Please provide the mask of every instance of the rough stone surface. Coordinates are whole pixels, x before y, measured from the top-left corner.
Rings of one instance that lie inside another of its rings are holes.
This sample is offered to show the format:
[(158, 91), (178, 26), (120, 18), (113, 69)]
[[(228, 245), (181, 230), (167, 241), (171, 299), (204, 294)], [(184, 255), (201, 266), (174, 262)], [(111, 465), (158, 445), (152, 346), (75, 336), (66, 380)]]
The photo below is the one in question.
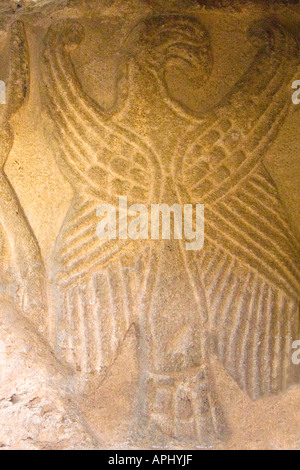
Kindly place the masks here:
[[(129, 448), (300, 449), (300, 365), (292, 364), (293, 344), (299, 339), (300, 259), (300, 175), (299, 152), (300, 105), (292, 104), (293, 82), (300, 79), (299, 36), (300, 11), (298, 1), (114, 0), (1, 0), (0, 5), (0, 78), (6, 85), (6, 103), (0, 105), (0, 449), (80, 449)], [(110, 204), (117, 208), (119, 196), (126, 196), (129, 204), (142, 204), (149, 210), (152, 204), (205, 204), (205, 244), (200, 251), (186, 251), (185, 240), (100, 240), (97, 234), (99, 204)]]

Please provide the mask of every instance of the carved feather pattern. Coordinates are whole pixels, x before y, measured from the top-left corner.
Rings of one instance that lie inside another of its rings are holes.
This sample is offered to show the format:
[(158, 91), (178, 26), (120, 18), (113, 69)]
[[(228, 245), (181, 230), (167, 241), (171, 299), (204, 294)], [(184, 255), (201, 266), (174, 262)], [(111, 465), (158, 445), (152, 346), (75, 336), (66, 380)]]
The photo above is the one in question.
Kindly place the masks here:
[(257, 55), (250, 69), (222, 104), (210, 116), (207, 124), (201, 124), (188, 135), (185, 141), (180, 143), (177, 153), (179, 165), (177, 170), (194, 203), (201, 202), (206, 204), (205, 228), (207, 244), (202, 256), (199, 271), (205, 285), (210, 304), (211, 327), (215, 334), (218, 356), (232, 376), (244, 391), (254, 398), (282, 391), (294, 380), (291, 359), (292, 341), (299, 336), (300, 268), (300, 245), (293, 234), (283, 209), (276, 187), (261, 162), (262, 156), (276, 136), (288, 112), (290, 104), (290, 86), (298, 65), (298, 48), (295, 39), (281, 25), (270, 23), (264, 30), (264, 36), (267, 41)]
[[(54, 270), (54, 296), (56, 304), (55, 315), (55, 350), (71, 364), (84, 379), (95, 373), (99, 375), (98, 379), (104, 378), (107, 370), (112, 364), (119, 351), (125, 336), (137, 315), (139, 298), (143, 281), (147, 271), (147, 251), (140, 249), (135, 245), (132, 258), (128, 260), (128, 241), (113, 241), (105, 243), (101, 243), (96, 234), (97, 217), (96, 209), (100, 203), (96, 200), (88, 200), (83, 196), (74, 200), (57, 242), (53, 266)], [(121, 249), (127, 246), (126, 255)]]
[[(114, 304), (119, 286), (118, 282), (114, 282), (113, 278), (123, 279), (125, 274), (120, 266), (123, 249), (129, 245), (132, 241), (102, 241), (97, 237), (96, 230), (99, 219), (96, 214), (97, 207), (102, 203), (118, 204), (118, 196), (127, 195), (129, 204), (138, 202), (148, 204), (160, 193), (161, 171), (158, 159), (151, 149), (136, 135), (123, 128), (102, 113), (101, 109), (84, 93), (78, 80), (67, 50), (69, 46), (79, 43), (83, 38), (83, 29), (77, 22), (65, 21), (51, 28), (46, 39), (44, 82), (47, 90), (45, 103), (51, 119), (48, 127), (51, 143), (55, 148), (59, 166), (80, 197), (74, 199), (57, 242), (53, 266), (55, 283), (54, 295), (57, 301), (55, 319), (55, 342), (57, 351), (63, 352), (65, 357), (74, 365), (83, 376), (98, 371), (105, 371), (112, 363), (129, 326), (129, 321), (122, 300)], [(89, 298), (93, 295), (96, 299), (98, 293), (100, 303), (91, 307)], [(97, 325), (100, 320), (99, 330), (88, 330), (94, 320)], [(140, 253), (133, 253), (134, 262), (139, 266)], [(129, 296), (128, 289), (124, 286), (120, 299)], [(135, 286), (139, 285), (140, 277), (135, 282)], [(100, 338), (102, 346), (98, 349)], [(74, 335), (79, 341), (73, 341)], [(100, 336), (94, 337), (97, 331)]]
[(176, 166), (177, 175), (188, 190), (193, 200), (202, 203), (211, 204), (230, 191), (234, 190), (236, 185), (243, 185), (243, 180), (260, 161), (269, 145), (273, 142), (286, 117), (290, 104), (290, 86), (299, 64), (297, 43), (291, 34), (278, 24), (270, 23), (251, 33), (250, 38), (259, 38), (262, 43), (261, 47), (249, 69), (241, 80), (217, 108), (208, 115), (203, 123), (189, 133), (184, 141), (179, 144), (177, 152), (178, 158)]
[(218, 356), (233, 377), (252, 398), (256, 398), (285, 390), (295, 379), (291, 359), (292, 342), (299, 336), (300, 266), (300, 247), (290, 228), (282, 207), (274, 184), (262, 166), (239, 188), (236, 194), (230, 194), (214, 206), (214, 210), (206, 210), (206, 233), (207, 245), (201, 256), (199, 271), (202, 275), (209, 300), (212, 329), (214, 331)]
[(47, 91), (47, 109), (54, 125), (52, 137), (56, 146), (56, 153), (61, 167), (69, 181), (76, 189), (80, 188), (103, 202), (118, 203), (117, 196), (127, 194), (129, 201), (146, 203), (151, 197), (159, 191), (160, 169), (158, 160), (151, 149), (137, 136), (115, 123), (101, 112), (101, 108), (85, 95), (78, 80), (66, 48), (81, 41), (83, 37), (83, 29), (77, 22), (65, 21), (51, 28), (48, 34), (45, 55), (45, 61), (48, 72), (43, 75)]
[(138, 287), (141, 283), (140, 268), (143, 258), (141, 254), (133, 266), (123, 266), (121, 258), (111, 263), (108, 268), (92, 272), (79, 283), (73, 285), (66, 289), (59, 289), (59, 294), (57, 307), (59, 313), (56, 318), (56, 349), (76, 370), (82, 377), (89, 380), (91, 375), (97, 374), (97, 380), (103, 379), (108, 369), (112, 364), (119, 351), (125, 336), (133, 322), (138, 296)]

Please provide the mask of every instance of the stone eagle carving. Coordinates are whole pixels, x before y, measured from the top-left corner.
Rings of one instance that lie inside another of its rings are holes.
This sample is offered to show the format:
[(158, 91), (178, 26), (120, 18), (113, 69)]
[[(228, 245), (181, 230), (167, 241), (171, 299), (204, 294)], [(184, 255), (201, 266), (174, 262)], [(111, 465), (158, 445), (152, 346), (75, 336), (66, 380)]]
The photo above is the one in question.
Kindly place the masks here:
[[(213, 109), (198, 115), (172, 96), (168, 82), (168, 72), (175, 68), (191, 79), (207, 82), (213, 68), (213, 55), (209, 34), (197, 19), (178, 15), (150, 17), (132, 29), (124, 48), (128, 56), (125, 85), (116, 88), (117, 100), (113, 110), (106, 111), (85, 93), (72, 62), (72, 50), (84, 41), (84, 27), (77, 21), (63, 20), (51, 26), (45, 39), (43, 89), (46, 129), (60, 169), (74, 189), (74, 198), (57, 240), (53, 258), (52, 281), (54, 311), (53, 340), (56, 353), (71, 364), (84, 385), (102, 380), (115, 360), (128, 330), (135, 324), (138, 339), (141, 374), (138, 405), (140, 417), (145, 419), (144, 433), (159, 428), (165, 436), (210, 443), (224, 431), (224, 422), (215, 392), (211, 356), (215, 353), (234, 380), (253, 400), (283, 391), (296, 380), (291, 365), (291, 345), (299, 330), (299, 289), (300, 285), (299, 244), (291, 230), (275, 185), (263, 163), (263, 156), (274, 140), (287, 115), (290, 104), (290, 86), (298, 66), (298, 47), (295, 38), (282, 25), (272, 21), (250, 27), (249, 38), (258, 49), (253, 62), (233, 88)], [(129, 203), (205, 203), (206, 247), (200, 252), (186, 252), (181, 241), (111, 240), (102, 242), (97, 236), (97, 207), (103, 203), (118, 204), (118, 197), (127, 195)]]

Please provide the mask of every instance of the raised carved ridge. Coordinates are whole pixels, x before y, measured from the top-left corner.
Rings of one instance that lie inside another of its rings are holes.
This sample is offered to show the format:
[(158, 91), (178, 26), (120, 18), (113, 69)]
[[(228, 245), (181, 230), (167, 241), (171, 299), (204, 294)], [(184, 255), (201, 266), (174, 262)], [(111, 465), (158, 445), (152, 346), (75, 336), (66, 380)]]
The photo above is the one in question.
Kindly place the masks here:
[[(18, 292), (17, 299), (13, 299), (22, 311), (41, 331), (45, 331), (46, 324), (45, 311), (45, 275), (43, 263), (38, 243), (31, 228), (16, 194), (5, 173), (4, 166), (13, 145), (13, 130), (9, 120), (18, 111), (23, 104), (27, 96), (29, 88), (29, 59), (26, 34), (23, 23), (18, 21), (12, 25), (10, 43), (10, 73), (7, 91), (7, 102), (3, 114), (0, 147), (0, 161), (1, 165), (0, 182), (0, 204), (1, 226), (10, 249), (11, 259), (11, 268), (14, 274), (12, 282)], [(15, 289), (10, 286), (12, 291)]]

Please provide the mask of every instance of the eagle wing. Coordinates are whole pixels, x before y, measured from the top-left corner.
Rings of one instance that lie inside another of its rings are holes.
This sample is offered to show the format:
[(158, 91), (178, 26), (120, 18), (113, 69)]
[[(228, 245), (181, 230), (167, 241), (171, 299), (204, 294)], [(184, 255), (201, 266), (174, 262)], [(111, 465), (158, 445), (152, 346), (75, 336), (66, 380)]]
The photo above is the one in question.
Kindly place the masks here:
[(291, 341), (298, 334), (299, 316), (300, 281), (299, 244), (293, 235), (281, 204), (275, 185), (263, 165), (262, 159), (266, 150), (274, 140), (287, 115), (291, 101), (290, 87), (298, 65), (298, 46), (294, 38), (283, 26), (273, 22), (251, 31), (251, 37), (260, 40), (260, 48), (250, 68), (221, 105), (210, 114), (206, 122), (190, 133), (177, 151), (178, 158), (176, 170), (180, 180), (194, 203), (206, 204), (205, 215), (206, 246), (199, 258), (200, 272), (207, 290), (211, 311), (212, 327), (215, 333), (219, 358), (240, 386), (254, 398), (284, 390), (291, 381)]
[(70, 50), (79, 45), (84, 37), (84, 29), (78, 22), (65, 20), (51, 26), (46, 37), (44, 56), (43, 89), (47, 134), (55, 151), (59, 167), (74, 189), (75, 196), (56, 243), (54, 259), (54, 293), (56, 306), (55, 321), (55, 339), (57, 348), (82, 374), (104, 373), (114, 360), (132, 319), (133, 302), (139, 287), (144, 247), (140, 250), (136, 241), (133, 248), (131, 240), (100, 240), (97, 235), (97, 207), (101, 204), (110, 204), (118, 208), (119, 196), (127, 196), (129, 205), (136, 202), (148, 204), (160, 196), (161, 169), (156, 155), (138, 136), (114, 122), (112, 114), (106, 113), (85, 93), (77, 76), (71, 58)]
[[(129, 204), (137, 202), (147, 204), (157, 198), (160, 190), (161, 170), (158, 159), (151, 149), (136, 135), (115, 123), (111, 115), (104, 112), (83, 90), (71, 60), (70, 49), (76, 45), (80, 44), (84, 37), (83, 27), (77, 22), (66, 20), (51, 26), (46, 38), (44, 82), (46, 93), (44, 93), (47, 112), (45, 119), (49, 120), (48, 132), (57, 157), (59, 167), (73, 187), (76, 194), (84, 195), (91, 202), (89, 216), (85, 211), (85, 228), (90, 227), (90, 236), (85, 232), (83, 238), (78, 235), (84, 227), (80, 224), (72, 232), (72, 253), (77, 253), (69, 259), (64, 258), (64, 265), (69, 278), (81, 272), (75, 259), (84, 248), (85, 260), (91, 253), (96, 261), (106, 258), (111, 246), (117, 250), (117, 242), (103, 244), (96, 236), (95, 226), (91, 223), (96, 211), (95, 204), (109, 203), (118, 208), (119, 196), (127, 196)], [(77, 244), (74, 244), (74, 238), (78, 234)], [(91, 248), (90, 252), (88, 242)]]

